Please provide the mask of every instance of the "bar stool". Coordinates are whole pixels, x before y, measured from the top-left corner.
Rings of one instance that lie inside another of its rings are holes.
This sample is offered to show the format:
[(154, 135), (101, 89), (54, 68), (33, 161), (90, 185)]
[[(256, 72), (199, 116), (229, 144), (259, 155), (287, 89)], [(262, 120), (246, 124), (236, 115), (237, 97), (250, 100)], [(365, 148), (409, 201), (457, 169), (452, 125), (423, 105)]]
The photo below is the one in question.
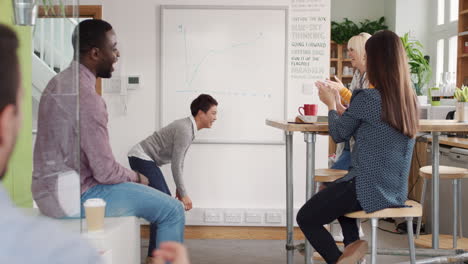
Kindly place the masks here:
[[(329, 183), (341, 178), (345, 176), (348, 172), (347, 170), (329, 169), (316, 169), (315, 172), (315, 179), (314, 177), (315, 182), (322, 183)], [(316, 186), (316, 193), (318, 190), (318, 186)]]
[(410, 252), (410, 263), (412, 264), (416, 263), (416, 256), (413, 233), (413, 217), (418, 217), (422, 216), (422, 206), (418, 203), (409, 199), (405, 204), (411, 207), (395, 208), (388, 208), (377, 211), (369, 214), (364, 211), (359, 211), (351, 213), (344, 215), (350, 218), (363, 219), (371, 219), (371, 223), (372, 227), (371, 232), (371, 264), (376, 264), (377, 250), (377, 236), (378, 218), (389, 218), (405, 217), (407, 222), (408, 240)]
[[(440, 179), (447, 179), (453, 181), (453, 244), (453, 248), (456, 249), (457, 247), (457, 227), (459, 227), (459, 235), (461, 239), (463, 235), (462, 228), (463, 223), (462, 220), (462, 204), (461, 179), (468, 178), (468, 169), (455, 167), (445, 166), (439, 166), (439, 171)], [(425, 166), (419, 169), (419, 175), (423, 180), (423, 184), (421, 198), (421, 205), (424, 206), (425, 194), (426, 190), (427, 180), (432, 178), (432, 166)], [(422, 219), (422, 216), (418, 220), (417, 225), (416, 238), (419, 238)]]

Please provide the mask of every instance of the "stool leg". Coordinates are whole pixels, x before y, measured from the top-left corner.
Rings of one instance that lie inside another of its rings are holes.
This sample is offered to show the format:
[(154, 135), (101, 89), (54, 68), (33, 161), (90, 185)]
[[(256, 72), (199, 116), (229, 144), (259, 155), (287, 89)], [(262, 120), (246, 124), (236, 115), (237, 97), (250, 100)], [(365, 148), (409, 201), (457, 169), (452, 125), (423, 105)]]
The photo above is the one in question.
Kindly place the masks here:
[(463, 219), (463, 214), (462, 207), (463, 209), (462, 202), (462, 182), (459, 178), (458, 181), (458, 203), (459, 209), (458, 207), (459, 225), (459, 237), (462, 238), (463, 236), (463, 222), (462, 217)]
[[(423, 183), (421, 196), (420, 201), (420, 205), (421, 203), (422, 208), (424, 208), (424, 203), (426, 191), (427, 180), (424, 177), (423, 179)], [(422, 220), (422, 216), (418, 218), (416, 234), (416, 238), (419, 238), (421, 226)]]
[(456, 249), (457, 247), (457, 241), (458, 235), (457, 237), (458, 221), (458, 207), (459, 209), (458, 202), (458, 181), (459, 180), (455, 179), (453, 181), (453, 248)]
[(371, 221), (371, 227), (372, 225), (371, 234), (371, 264), (376, 264), (377, 250), (377, 232), (378, 222), (378, 218), (372, 218)]
[(411, 264), (415, 264), (416, 262), (416, 258), (414, 241), (413, 230), (413, 217), (407, 217), (406, 219), (407, 223), (408, 239), (409, 246), (410, 252), (410, 262)]

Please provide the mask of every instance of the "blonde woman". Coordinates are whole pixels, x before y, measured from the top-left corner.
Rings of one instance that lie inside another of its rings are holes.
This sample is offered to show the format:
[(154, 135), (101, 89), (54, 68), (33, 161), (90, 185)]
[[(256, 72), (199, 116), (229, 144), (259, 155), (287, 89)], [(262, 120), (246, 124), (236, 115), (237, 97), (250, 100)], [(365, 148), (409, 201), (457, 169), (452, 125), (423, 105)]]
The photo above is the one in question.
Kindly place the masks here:
[[(327, 84), (332, 88), (337, 91), (338, 91), (341, 98), (341, 103), (345, 105), (349, 105), (351, 97), (353, 91), (357, 89), (364, 89), (369, 88), (369, 83), (367, 79), (366, 72), (366, 58), (365, 45), (367, 41), (371, 36), (370, 34), (366, 33), (361, 33), (357, 35), (352, 37), (348, 42), (347, 48), (349, 57), (350, 57), (352, 66), (355, 70), (349, 89), (345, 87), (341, 81), (335, 76), (335, 81), (327, 80)], [(346, 110), (343, 108), (340, 110)]]

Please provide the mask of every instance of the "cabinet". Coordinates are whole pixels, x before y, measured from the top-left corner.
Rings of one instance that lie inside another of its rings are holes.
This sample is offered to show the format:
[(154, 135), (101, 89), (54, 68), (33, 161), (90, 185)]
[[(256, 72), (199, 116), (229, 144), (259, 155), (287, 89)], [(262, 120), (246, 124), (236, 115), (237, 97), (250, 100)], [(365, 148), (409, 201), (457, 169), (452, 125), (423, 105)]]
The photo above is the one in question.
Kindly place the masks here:
[(347, 55), (347, 43), (342, 44), (338, 44), (331, 40), (330, 63), (330, 79), (332, 80), (335, 75), (342, 81), (344, 85), (348, 87), (351, 82), (353, 75), (354, 70), (351, 63), (351, 59)]
[[(461, 85), (468, 85), (468, 4), (468, 0), (459, 0), (459, 10), (458, 33), (458, 50), (457, 55), (458, 53), (457, 66), (457, 87), (461, 87)], [(465, 48), (465, 42), (467, 45)]]

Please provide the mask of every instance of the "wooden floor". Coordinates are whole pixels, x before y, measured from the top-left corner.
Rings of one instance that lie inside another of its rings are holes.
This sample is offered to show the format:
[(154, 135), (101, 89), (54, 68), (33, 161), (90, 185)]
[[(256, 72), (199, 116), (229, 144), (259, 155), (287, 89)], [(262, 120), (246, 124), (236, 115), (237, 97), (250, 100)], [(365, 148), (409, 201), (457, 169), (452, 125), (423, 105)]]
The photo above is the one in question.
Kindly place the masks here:
[[(254, 227), (210, 226), (185, 226), (185, 239), (229, 239), (234, 240), (238, 239), (259, 240), (286, 240), (286, 227)], [(141, 225), (141, 237), (145, 239), (149, 238), (149, 225)], [(303, 240), (304, 236), (299, 228), (295, 226), (294, 231), (294, 240)]]
[[(439, 248), (444, 249), (453, 249), (453, 236), (451, 235), (447, 235), (443, 234), (439, 236)], [(432, 235), (430, 234), (428, 235), (422, 235), (417, 239), (415, 239), (415, 243), (417, 247), (428, 248), (432, 248)], [(457, 249), (461, 249), (468, 250), (468, 238), (459, 238), (457, 242)]]

